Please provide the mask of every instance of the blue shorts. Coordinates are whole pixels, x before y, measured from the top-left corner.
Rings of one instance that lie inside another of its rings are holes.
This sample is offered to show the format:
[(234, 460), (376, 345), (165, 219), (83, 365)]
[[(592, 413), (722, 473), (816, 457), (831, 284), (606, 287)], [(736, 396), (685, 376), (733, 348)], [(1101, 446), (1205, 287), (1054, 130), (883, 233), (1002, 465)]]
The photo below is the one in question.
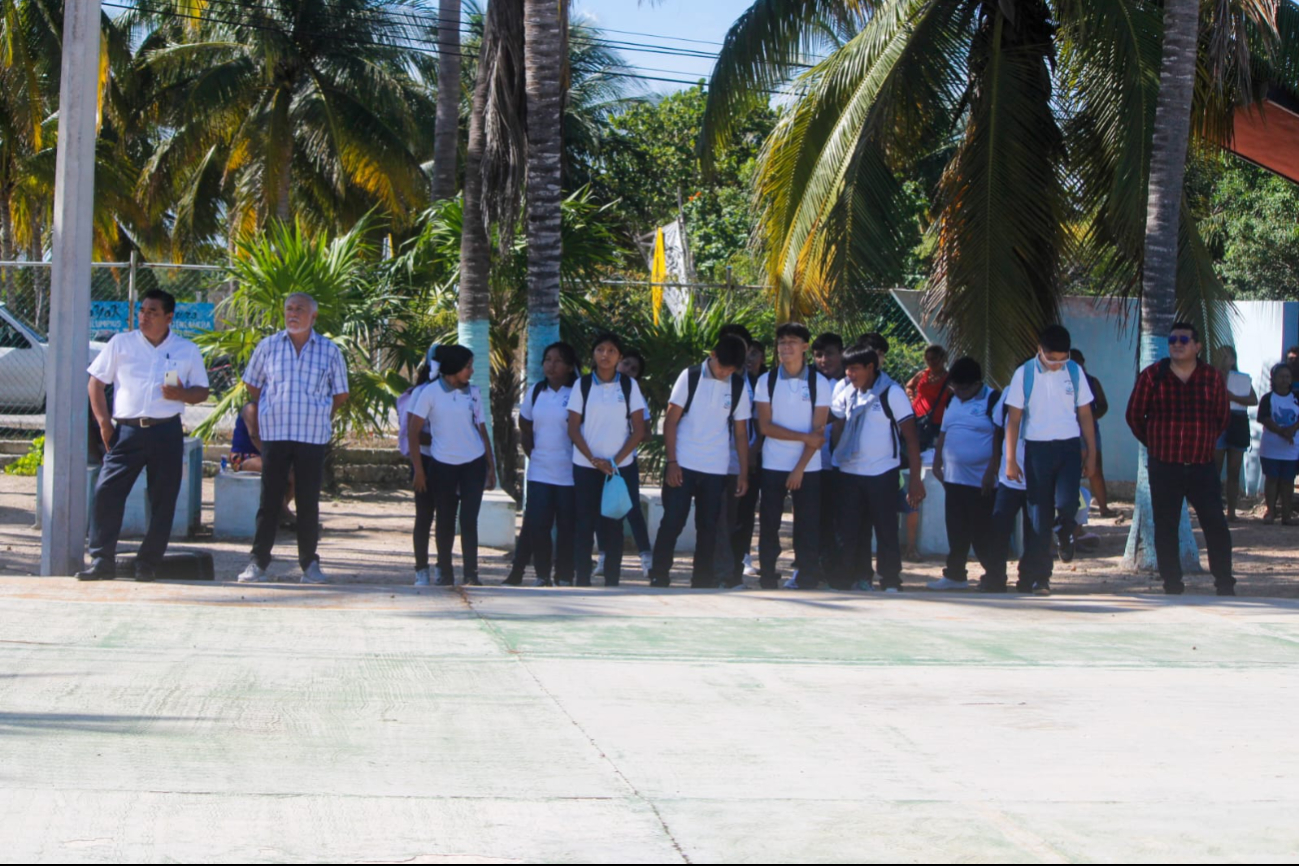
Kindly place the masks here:
[(1281, 460), (1269, 458), (1260, 458), (1263, 473), (1265, 477), (1270, 478), (1293, 481), (1299, 468), (1299, 460)]

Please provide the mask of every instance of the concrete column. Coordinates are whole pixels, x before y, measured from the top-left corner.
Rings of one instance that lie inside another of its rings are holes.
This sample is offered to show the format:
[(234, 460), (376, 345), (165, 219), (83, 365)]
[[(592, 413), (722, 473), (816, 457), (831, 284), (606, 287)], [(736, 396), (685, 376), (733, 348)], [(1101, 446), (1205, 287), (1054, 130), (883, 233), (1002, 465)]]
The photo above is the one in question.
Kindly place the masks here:
[(53, 246), (49, 344), (46, 356), (46, 425), (42, 501), (42, 575), (68, 575), (82, 569), (88, 519), (85, 486), (87, 443), (87, 381), (94, 187), (94, 171), (100, 43), (100, 0), (66, 0), (64, 7), (63, 49), (52, 239)]

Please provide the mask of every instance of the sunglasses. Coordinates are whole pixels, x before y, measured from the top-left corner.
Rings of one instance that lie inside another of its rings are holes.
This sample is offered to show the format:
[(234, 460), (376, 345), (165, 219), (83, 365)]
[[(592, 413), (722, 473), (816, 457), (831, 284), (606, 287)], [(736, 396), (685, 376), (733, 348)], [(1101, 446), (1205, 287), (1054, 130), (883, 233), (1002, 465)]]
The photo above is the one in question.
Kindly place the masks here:
[(1167, 338), (1170, 345), (1174, 345), (1178, 344), (1185, 345), (1193, 342), (1193, 338), (1186, 335), (1171, 335)]

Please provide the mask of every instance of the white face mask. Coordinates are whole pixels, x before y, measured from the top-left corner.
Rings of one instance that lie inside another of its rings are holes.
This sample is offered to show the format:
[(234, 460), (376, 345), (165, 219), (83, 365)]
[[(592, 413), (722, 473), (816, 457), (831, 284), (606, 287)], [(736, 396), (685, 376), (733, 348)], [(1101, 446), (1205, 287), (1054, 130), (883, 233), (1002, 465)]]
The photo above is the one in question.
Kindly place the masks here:
[(1057, 371), (1063, 368), (1067, 361), (1051, 361), (1047, 359), (1041, 349), (1039, 349), (1038, 356), (1039, 362), (1044, 369), (1050, 371)]

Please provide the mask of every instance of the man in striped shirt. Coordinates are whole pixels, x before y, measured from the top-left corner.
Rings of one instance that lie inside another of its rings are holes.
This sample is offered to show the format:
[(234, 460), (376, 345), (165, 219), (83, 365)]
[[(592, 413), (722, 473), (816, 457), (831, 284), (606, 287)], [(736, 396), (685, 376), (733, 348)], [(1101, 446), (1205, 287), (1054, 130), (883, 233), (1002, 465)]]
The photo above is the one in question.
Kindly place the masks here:
[(262, 340), (254, 351), (243, 377), (253, 405), (249, 433), (263, 441), (263, 468), (261, 498), (250, 563), (238, 577), (239, 582), (266, 582), (279, 516), (290, 472), (295, 475), (298, 549), (303, 583), (326, 583), (316, 552), (319, 536), (319, 501), (326, 447), (332, 436), (332, 415), (348, 398), (348, 376), (342, 353), (334, 343), (313, 330), (319, 308), (312, 296), (298, 292), (287, 297), (284, 308), (286, 329)]

